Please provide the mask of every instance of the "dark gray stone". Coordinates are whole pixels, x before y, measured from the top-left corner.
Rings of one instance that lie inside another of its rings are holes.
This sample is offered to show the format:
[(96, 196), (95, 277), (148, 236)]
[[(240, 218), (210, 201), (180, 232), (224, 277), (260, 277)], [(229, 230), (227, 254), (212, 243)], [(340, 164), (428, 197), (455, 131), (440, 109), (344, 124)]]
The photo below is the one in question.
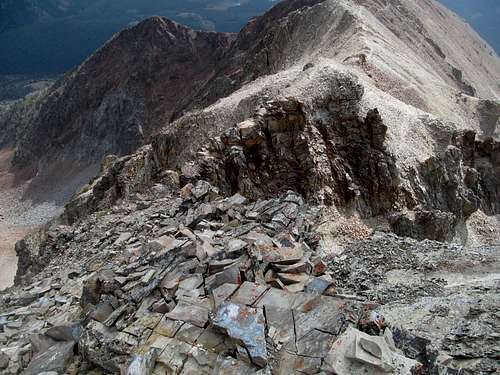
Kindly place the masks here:
[(76, 343), (72, 342), (67, 342), (63, 343), (59, 343), (52, 346), (46, 351), (35, 356), (31, 361), (23, 374), (26, 375), (37, 375), (42, 372), (56, 371), (60, 373), (64, 372), (73, 359), (74, 354), (73, 349)]
[(81, 334), (81, 327), (80, 323), (74, 323), (70, 324), (51, 327), (44, 333), (49, 337), (57, 341), (73, 341), (78, 342)]
[(8, 356), (2, 353), (0, 353), (0, 370), (3, 370), (7, 368), (9, 364), (10, 360)]

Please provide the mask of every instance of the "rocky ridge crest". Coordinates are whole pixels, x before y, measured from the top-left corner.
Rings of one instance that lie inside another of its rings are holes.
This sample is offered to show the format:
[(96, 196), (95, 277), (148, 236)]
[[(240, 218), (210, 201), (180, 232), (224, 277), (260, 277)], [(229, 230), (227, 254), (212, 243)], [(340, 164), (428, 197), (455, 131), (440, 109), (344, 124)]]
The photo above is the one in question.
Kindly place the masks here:
[[(175, 127), (175, 120), (185, 118), (184, 114), (196, 108), (204, 108), (264, 77), (323, 60), (352, 71), (366, 83), (409, 105), (455, 122), (461, 127), (473, 127), (482, 136), (492, 136), (496, 131), (500, 107), (497, 102), (500, 88), (494, 85), (500, 75), (499, 59), (477, 35), (445, 8), (435, 2), (399, 0), (369, 1), (289, 0), (278, 4), (264, 15), (253, 20), (237, 35), (196, 32), (164, 18), (154, 17), (118, 34), (74, 71), (67, 74), (36, 100), (36, 105), (30, 102), (2, 117), (9, 127), (19, 129), (2, 142), (17, 148), (12, 167), (22, 181), (37, 176), (32, 183), (46, 184), (77, 177), (80, 171), (88, 169), (97, 172), (100, 159), (109, 154), (125, 155), (152, 141), (152, 136), (164, 128)], [(437, 24), (451, 24), (446, 40)], [(427, 14), (432, 21), (423, 21), (419, 14)], [(23, 112), (31, 114), (24, 120)]]

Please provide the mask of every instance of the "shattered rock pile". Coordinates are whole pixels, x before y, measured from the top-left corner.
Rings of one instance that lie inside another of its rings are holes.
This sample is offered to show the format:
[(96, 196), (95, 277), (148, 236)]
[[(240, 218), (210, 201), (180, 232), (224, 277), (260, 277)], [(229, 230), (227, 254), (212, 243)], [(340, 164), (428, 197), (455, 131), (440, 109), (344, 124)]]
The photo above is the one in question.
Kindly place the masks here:
[[(467, 259), (461, 247), (429, 241), (420, 242), (377, 232), (373, 238), (354, 242), (347, 246), (345, 253), (335, 254), (328, 251), (315, 229), (326, 215), (326, 207), (308, 205), (299, 194), (290, 191), (277, 198), (252, 202), (238, 194), (224, 198), (217, 188), (202, 180), (181, 188), (176, 199), (167, 189), (163, 197), (136, 196), (135, 200), (125, 201), (106, 212), (98, 212), (73, 227), (53, 225), (44, 237), (28, 238), (20, 247), (34, 259), (38, 250), (52, 255), (49, 265), (39, 273), (25, 269), (24, 288), (14, 288), (2, 296), (0, 315), (0, 366), (6, 374), (64, 373), (188, 374), (451, 374), (464, 356), (475, 359), (467, 368), (484, 370), (485, 374), (497, 369), (499, 348), (492, 331), (479, 338), (476, 317), (483, 315), (480, 321), (498, 328), (498, 283), (475, 291), (476, 297), (488, 302), (488, 311), (474, 304), (474, 292), (462, 298), (465, 303), (456, 314), (455, 304), (460, 298), (456, 288), (447, 289), (447, 281), (431, 275), (455, 268), (484, 267), (498, 262), (498, 249), (486, 247)], [(406, 329), (397, 311), (412, 308), (422, 295), (431, 299), (429, 313), (433, 318), (446, 316), (449, 324), (442, 324), (442, 336), (437, 347), (427, 335), (427, 327), (408, 320)], [(468, 324), (467, 330), (453, 331)]]
[[(11, 375), (101, 374), (156, 375), (187, 374), (332, 375), (489, 375), (500, 373), (500, 225), (500, 151), (497, 94), (498, 59), (468, 29), (433, 1), (371, 0), (291, 0), (278, 2), (270, 12), (251, 21), (239, 35), (199, 33), (157, 16), (124, 31), (35, 101), (34, 113), (23, 105), (7, 117), (15, 120), (13, 167), (20, 178), (57, 195), (61, 184), (66, 189), (92, 176), (104, 154), (100, 172), (70, 200), (61, 216), (16, 244), (19, 265), (15, 286), (0, 294), (0, 373)], [(493, 99), (488, 107), (481, 97)]]

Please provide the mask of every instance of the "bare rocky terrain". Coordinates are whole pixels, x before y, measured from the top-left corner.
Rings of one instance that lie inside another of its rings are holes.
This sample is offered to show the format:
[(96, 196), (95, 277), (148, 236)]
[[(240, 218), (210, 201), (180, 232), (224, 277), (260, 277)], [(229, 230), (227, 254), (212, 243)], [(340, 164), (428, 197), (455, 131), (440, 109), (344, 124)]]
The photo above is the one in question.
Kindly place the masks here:
[[(16, 244), (19, 261), (14, 286), (0, 294), (0, 370), (8, 374), (313, 374), (468, 374), (494, 374), (500, 371), (500, 298), (500, 146), (499, 133), (500, 61), (492, 49), (461, 19), (433, 0), (286, 0), (253, 20), (238, 35), (196, 32), (158, 16), (121, 32), (73, 72), (68, 73), (51, 87), (2, 111), (5, 170), (2, 198), (12, 207), (29, 202), (25, 210), (36, 217), (37, 207), (54, 219)], [(21, 189), (23, 200), (7, 198), (13, 188)], [(57, 212), (78, 187), (61, 212)]]
[(4, 289), (13, 285), (17, 269), (17, 256), (15, 252), (15, 243), (27, 235), (33, 228), (29, 227), (23, 227), (19, 225), (13, 226), (2, 224), (0, 226), (0, 268), (2, 271), (0, 277), (0, 289)]
[(17, 257), (15, 251), (15, 243), (62, 212), (62, 207), (52, 202), (35, 202), (29, 199), (22, 199), (27, 188), (27, 184), (20, 184), (16, 183), (14, 173), (10, 170), (10, 165), (13, 154), (13, 149), (6, 147), (0, 153), (0, 205), (1, 209), (0, 216), (0, 268), (2, 271), (0, 277), (0, 291), (13, 285), (14, 279), (17, 269)]

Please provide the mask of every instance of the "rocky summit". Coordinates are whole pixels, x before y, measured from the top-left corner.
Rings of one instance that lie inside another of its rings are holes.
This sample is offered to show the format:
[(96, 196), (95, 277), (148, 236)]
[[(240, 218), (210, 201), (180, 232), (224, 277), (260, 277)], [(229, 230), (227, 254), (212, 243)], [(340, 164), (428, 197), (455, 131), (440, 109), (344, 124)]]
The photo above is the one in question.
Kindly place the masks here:
[(0, 122), (5, 125), (0, 144), (10, 168), (1, 178), (0, 202), (10, 202), (8, 176), (28, 199), (65, 201), (69, 191), (77, 190), (57, 215), (16, 244), (18, 267), (14, 285), (0, 294), (0, 373), (10, 374), (89, 374), (166, 375), (177, 374), (486, 375), (500, 372), (500, 85), (500, 58), (461, 19), (433, 0), (285, 0), (235, 34), (197, 32), (158, 16), (119, 33), (79, 67), (48, 88), (1, 109)]

